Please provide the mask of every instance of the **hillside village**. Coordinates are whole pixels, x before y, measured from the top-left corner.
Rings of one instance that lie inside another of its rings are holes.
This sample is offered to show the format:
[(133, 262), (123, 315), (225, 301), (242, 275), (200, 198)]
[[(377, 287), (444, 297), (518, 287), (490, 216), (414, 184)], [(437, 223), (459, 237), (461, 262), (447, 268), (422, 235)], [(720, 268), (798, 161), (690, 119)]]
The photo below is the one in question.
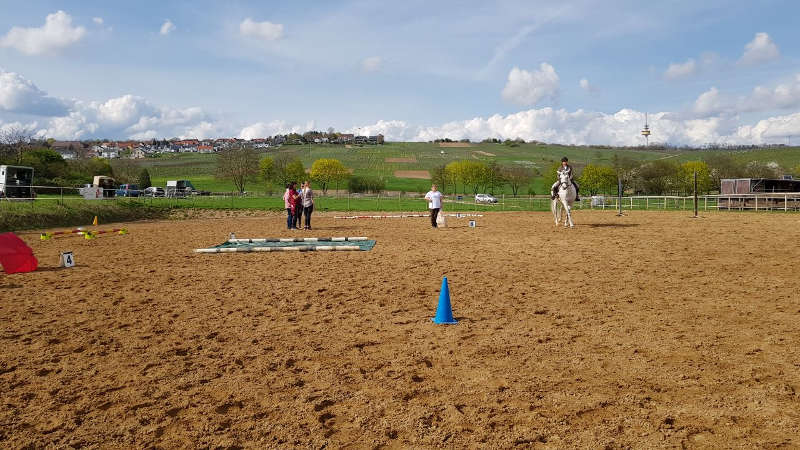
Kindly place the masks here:
[(171, 153), (215, 153), (233, 146), (250, 146), (257, 149), (264, 149), (289, 145), (319, 144), (356, 145), (379, 145), (384, 143), (384, 136), (380, 134), (373, 136), (357, 136), (353, 134), (337, 133), (308, 132), (301, 135), (295, 133), (248, 140), (237, 138), (197, 139), (132, 140), (122, 141), (49, 141), (49, 147), (58, 153), (66, 160), (93, 157), (112, 159), (119, 158), (141, 159)]

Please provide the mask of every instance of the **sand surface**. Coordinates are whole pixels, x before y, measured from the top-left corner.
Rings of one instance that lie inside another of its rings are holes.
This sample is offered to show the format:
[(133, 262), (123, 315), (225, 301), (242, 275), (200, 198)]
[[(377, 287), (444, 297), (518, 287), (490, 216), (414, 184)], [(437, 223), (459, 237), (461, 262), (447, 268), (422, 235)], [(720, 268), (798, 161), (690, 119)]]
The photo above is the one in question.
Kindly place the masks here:
[[(555, 228), (549, 213), (488, 213), (470, 230), (465, 219), (448, 218), (449, 229), (432, 230), (426, 218), (334, 221), (332, 212), (317, 216), (314, 232), (287, 232), (282, 216), (232, 217), (220, 212), (209, 218), (128, 224), (128, 236), (101, 236), (92, 242), (71, 236), (41, 243), (36, 235), (24, 234), (43, 266), (36, 273), (0, 276), (0, 446), (7, 448), (55, 446), (265, 448), (298, 446), (419, 448), (434, 447), (546, 448), (691, 447), (800, 447), (800, 279), (798, 275), (800, 216), (793, 214), (711, 213), (694, 220), (685, 212), (634, 212), (620, 219), (611, 212), (576, 211), (576, 229)], [(368, 236), (379, 241), (372, 251), (328, 253), (194, 254), (191, 249), (220, 244), (232, 230), (239, 237), (308, 236)], [(431, 324), (443, 275), (449, 276), (456, 326)], [(78, 267), (57, 269), (58, 251), (73, 250)]]

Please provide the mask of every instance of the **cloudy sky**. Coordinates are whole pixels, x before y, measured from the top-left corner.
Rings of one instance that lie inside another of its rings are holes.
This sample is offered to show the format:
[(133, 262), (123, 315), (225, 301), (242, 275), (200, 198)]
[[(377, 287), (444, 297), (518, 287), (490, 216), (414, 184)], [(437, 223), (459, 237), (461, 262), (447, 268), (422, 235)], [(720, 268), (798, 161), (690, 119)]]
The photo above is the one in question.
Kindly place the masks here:
[(597, 0), (457, 1), (269, 1), (161, 1), (115, 2), (90, 0), (78, 2), (0, 0), (0, 129), (22, 125), (44, 136), (60, 139), (236, 136), (250, 138), (298, 130), (327, 129), (385, 135), (390, 140), (428, 140), (440, 137), (480, 139), (494, 137), (577, 144), (635, 145), (642, 142), (639, 133), (647, 111), (653, 131), (651, 141), (695, 145), (711, 142), (746, 143), (800, 143), (800, 33), (796, 24), (800, 3), (792, 0), (726, 1), (719, 0), (658, 2)]

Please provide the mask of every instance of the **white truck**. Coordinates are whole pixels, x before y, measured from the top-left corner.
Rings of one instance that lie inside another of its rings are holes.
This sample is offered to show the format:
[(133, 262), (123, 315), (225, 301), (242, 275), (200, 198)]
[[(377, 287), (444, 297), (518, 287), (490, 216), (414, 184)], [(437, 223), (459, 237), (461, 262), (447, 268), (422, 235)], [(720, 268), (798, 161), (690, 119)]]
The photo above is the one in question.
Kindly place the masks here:
[(30, 167), (5, 165), (0, 165), (0, 198), (33, 199), (35, 195), (32, 185), (33, 181), (34, 169)]

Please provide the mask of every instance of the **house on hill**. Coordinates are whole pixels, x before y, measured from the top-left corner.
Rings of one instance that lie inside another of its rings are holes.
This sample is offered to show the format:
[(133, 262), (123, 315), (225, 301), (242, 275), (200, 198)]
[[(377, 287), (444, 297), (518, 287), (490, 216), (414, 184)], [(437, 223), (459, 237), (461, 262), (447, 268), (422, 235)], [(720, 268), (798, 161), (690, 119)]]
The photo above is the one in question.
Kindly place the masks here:
[(61, 155), (63, 159), (67, 160), (76, 159), (85, 155), (88, 149), (88, 146), (79, 141), (56, 141), (51, 144), (50, 148)]
[(348, 144), (353, 143), (355, 137), (354, 134), (347, 134), (341, 133), (336, 140), (336, 143), (341, 144)]

